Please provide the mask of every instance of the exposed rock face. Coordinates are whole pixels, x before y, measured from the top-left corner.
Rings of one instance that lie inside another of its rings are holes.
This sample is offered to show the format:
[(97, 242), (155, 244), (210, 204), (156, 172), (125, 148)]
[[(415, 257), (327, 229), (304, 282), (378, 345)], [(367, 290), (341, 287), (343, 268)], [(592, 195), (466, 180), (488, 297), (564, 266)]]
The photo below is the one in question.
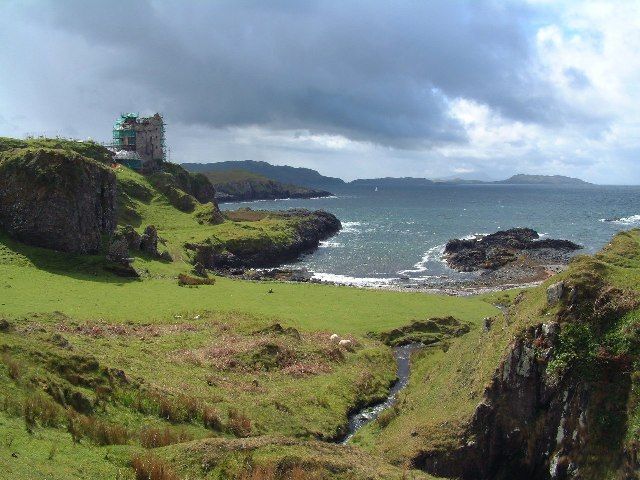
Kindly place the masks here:
[(171, 175), (176, 186), (185, 192), (191, 195), (201, 203), (215, 202), (215, 197), (216, 191), (214, 187), (206, 176), (200, 173), (191, 173), (187, 171), (180, 165), (165, 162), (162, 168), (164, 172)]
[(547, 301), (550, 306), (556, 305), (561, 299), (564, 292), (564, 282), (556, 282), (548, 287), (546, 291), (547, 297)]
[(102, 246), (102, 234), (112, 234), (116, 224), (116, 178), (111, 169), (98, 162), (68, 151), (49, 149), (21, 149), (5, 153), (0, 159), (0, 226), (12, 236), (24, 243), (66, 252), (83, 253), (97, 252)]
[[(620, 413), (625, 411), (626, 392), (629, 388), (629, 381), (617, 359), (611, 359), (606, 378), (591, 378), (575, 371), (554, 372), (549, 366), (558, 345), (561, 324), (551, 322), (532, 327), (513, 343), (485, 391), (482, 402), (478, 405), (458, 447), (452, 450), (423, 452), (416, 460), (416, 465), (437, 476), (471, 479), (496, 479), (519, 478), (547, 480), (600, 478), (588, 463), (596, 456), (618, 469), (622, 461), (621, 438), (617, 437), (615, 424), (621, 421)], [(601, 425), (603, 408), (613, 413), (608, 425)], [(602, 428), (612, 430), (611, 435), (603, 435)]]
[[(109, 250), (120, 251), (122, 247), (120, 246), (123, 242), (127, 251), (125, 256), (128, 257), (128, 251), (137, 251), (144, 252), (152, 256), (171, 261), (171, 256), (167, 251), (160, 253), (158, 250), (158, 245), (159, 239), (156, 227), (153, 225), (149, 225), (145, 228), (143, 233), (139, 234), (130, 224), (120, 228), (111, 240)], [(111, 255), (111, 259), (115, 259), (116, 255)]]
[(318, 247), (320, 241), (330, 237), (339, 231), (341, 227), (340, 221), (332, 214), (322, 211), (311, 211), (300, 209), (285, 211), (277, 214), (294, 222), (294, 234), (289, 241), (282, 243), (271, 242), (258, 245), (252, 242), (234, 241), (224, 245), (198, 244), (187, 244), (185, 247), (195, 252), (194, 263), (200, 263), (209, 269), (215, 270), (242, 267), (273, 267), (296, 259), (302, 254), (312, 251)]
[(148, 225), (145, 229), (140, 242), (140, 250), (154, 256), (158, 256), (158, 236), (156, 227), (152, 225)]
[(567, 262), (571, 253), (582, 247), (568, 240), (545, 239), (541, 241), (537, 232), (528, 228), (516, 228), (472, 239), (457, 239), (451, 240), (447, 243), (444, 251), (446, 260), (450, 267), (460, 271), (470, 272), (484, 269), (495, 270), (516, 260), (524, 254), (536, 263), (554, 263), (561, 264)]
[(130, 225), (127, 225), (121, 229), (121, 234), (126, 240), (128, 249), (135, 250), (140, 250), (141, 246), (142, 238), (140, 234)]

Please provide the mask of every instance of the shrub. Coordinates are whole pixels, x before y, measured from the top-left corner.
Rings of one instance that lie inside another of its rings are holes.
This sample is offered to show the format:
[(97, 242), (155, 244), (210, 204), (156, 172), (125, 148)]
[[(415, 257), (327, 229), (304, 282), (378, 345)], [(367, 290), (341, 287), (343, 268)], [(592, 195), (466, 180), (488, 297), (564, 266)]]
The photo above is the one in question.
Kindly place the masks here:
[(7, 366), (8, 374), (12, 380), (17, 381), (21, 376), (22, 369), (20, 364), (14, 359), (13, 359), (9, 353), (5, 353), (2, 358), (3, 363)]
[(146, 448), (156, 448), (178, 443), (189, 441), (193, 439), (191, 435), (183, 429), (177, 430), (172, 429), (169, 427), (165, 427), (164, 429), (152, 427), (147, 427), (140, 431), (140, 443)]
[(223, 425), (218, 410), (212, 407), (204, 406), (202, 414), (203, 420), (203, 424), (205, 427), (215, 431), (223, 431)]
[(83, 415), (69, 409), (67, 413), (67, 430), (70, 434), (74, 443), (79, 443), (82, 438), (86, 437), (98, 445), (123, 445), (129, 442), (131, 435), (127, 428), (118, 424), (104, 421), (100, 419)]
[(60, 406), (51, 399), (39, 393), (33, 393), (26, 397), (23, 407), (23, 413), (25, 420), (25, 424), (27, 431), (31, 434), (37, 423), (43, 426), (50, 427), (56, 427), (60, 424), (62, 417), (62, 410)]
[(250, 435), (252, 427), (250, 419), (243, 413), (234, 408), (230, 408), (228, 412), (228, 418), (227, 427), (229, 431), (238, 437), (246, 437)]
[(179, 480), (178, 476), (169, 465), (159, 458), (146, 452), (146, 454), (136, 455), (132, 460), (132, 467), (135, 472), (135, 476), (136, 480)]
[(190, 275), (180, 273), (178, 276), (178, 285), (183, 286), (212, 285), (215, 284), (215, 279), (209, 278), (204, 278), (194, 277)]
[(395, 419), (398, 414), (398, 411), (396, 407), (392, 407), (380, 413), (377, 419), (377, 422), (381, 428), (385, 428)]

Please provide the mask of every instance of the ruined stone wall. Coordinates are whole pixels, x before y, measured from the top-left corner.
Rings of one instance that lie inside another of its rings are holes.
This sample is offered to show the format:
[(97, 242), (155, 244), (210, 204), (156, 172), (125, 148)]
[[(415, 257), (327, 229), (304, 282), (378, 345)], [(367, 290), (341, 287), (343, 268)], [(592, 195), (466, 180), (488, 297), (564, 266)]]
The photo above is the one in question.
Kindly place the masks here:
[(160, 163), (163, 157), (163, 150), (162, 146), (164, 133), (162, 117), (157, 114), (152, 117), (140, 119), (134, 126), (136, 134), (136, 151), (143, 160), (143, 168), (148, 171), (156, 170)]

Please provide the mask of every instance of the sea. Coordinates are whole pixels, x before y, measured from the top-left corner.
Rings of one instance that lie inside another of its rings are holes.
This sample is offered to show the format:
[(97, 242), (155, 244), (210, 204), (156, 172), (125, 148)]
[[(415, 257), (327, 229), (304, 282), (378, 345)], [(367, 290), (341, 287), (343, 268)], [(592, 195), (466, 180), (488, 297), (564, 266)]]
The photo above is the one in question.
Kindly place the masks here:
[(640, 226), (640, 186), (456, 185), (433, 185), (431, 186), (399, 188), (346, 187), (334, 192), (333, 197), (310, 199), (289, 199), (221, 204), (222, 209), (247, 208), (269, 210), (278, 210), (294, 208), (321, 209), (333, 213), (341, 220), (343, 227), (340, 233), (322, 243), (317, 251), (305, 256), (290, 266), (309, 269), (317, 280), (350, 285), (375, 287), (414, 286), (434, 287), (453, 281), (472, 280), (477, 273), (460, 273), (449, 269), (443, 259), (444, 245), (451, 238), (468, 238), (514, 227), (531, 227), (543, 238), (569, 239), (583, 246), (582, 253), (594, 253), (608, 243), (616, 232)]

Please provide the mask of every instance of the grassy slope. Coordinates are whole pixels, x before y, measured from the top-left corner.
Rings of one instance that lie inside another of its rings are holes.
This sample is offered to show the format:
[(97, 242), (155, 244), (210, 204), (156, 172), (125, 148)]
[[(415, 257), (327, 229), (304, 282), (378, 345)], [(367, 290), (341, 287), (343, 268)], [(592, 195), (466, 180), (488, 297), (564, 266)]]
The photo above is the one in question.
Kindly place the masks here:
[[(193, 288), (178, 287), (176, 275), (191, 269), (182, 243), (214, 237), (221, 241), (244, 239), (263, 241), (266, 236), (280, 242), (290, 227), (283, 219), (268, 217), (255, 221), (227, 221), (217, 226), (199, 223), (198, 215), (207, 209), (199, 205), (194, 213), (180, 212), (143, 177), (122, 167), (116, 172), (121, 189), (121, 224), (131, 223), (138, 228), (154, 223), (174, 259), (166, 263), (143, 256), (136, 257), (136, 267), (143, 272), (141, 280), (127, 280), (105, 273), (100, 256), (76, 256), (25, 246), (0, 235), (0, 318), (8, 319), (13, 328), (0, 332), (0, 398), (0, 468), (12, 472), (12, 478), (29, 478), (33, 470), (52, 478), (128, 478), (131, 474), (129, 459), (140, 447), (139, 433), (145, 425), (186, 432), (190, 438), (218, 437), (225, 439), (239, 434), (229, 429), (231, 409), (238, 408), (250, 422), (250, 435), (289, 435), (304, 439), (334, 435), (345, 420), (348, 409), (384, 395), (395, 369), (389, 348), (364, 336), (367, 332), (385, 330), (418, 319), (452, 314), (463, 320), (475, 323), (496, 310), (480, 299), (354, 289), (324, 285), (244, 282), (218, 278), (215, 284)], [(97, 404), (89, 418), (109, 424), (125, 425), (129, 432), (124, 446), (99, 447), (88, 436), (75, 446), (65, 428), (65, 413), (59, 410), (51, 421), (38, 420), (32, 435), (24, 431), (23, 410), (38, 392), (53, 386)], [(216, 410), (224, 427), (217, 430), (203, 427), (200, 411), (195, 417), (168, 422), (159, 417), (156, 393), (172, 401), (182, 413), (186, 401)], [(315, 444), (300, 446), (264, 446), (257, 449), (269, 458), (279, 458), (293, 451), (314, 451), (325, 464), (330, 456)], [(327, 338), (332, 331), (351, 337), (357, 346), (354, 351), (334, 352)], [(256, 332), (277, 322), (300, 329), (301, 341), (275, 334)], [(361, 469), (378, 471), (381, 478), (400, 478), (403, 472), (371, 458)], [(123, 370), (133, 383), (123, 385), (104, 378), (109, 369)], [(60, 366), (82, 364), (97, 360), (97, 371), (70, 373)], [(205, 475), (196, 464), (175, 467)], [(173, 450), (169, 447), (156, 451), (171, 460)], [(20, 373), (16, 378), (9, 378), (14, 365)], [(347, 456), (333, 461), (349, 462)]]
[[(546, 286), (563, 279), (570, 284), (582, 285), (582, 290), (596, 280), (634, 296), (640, 289), (640, 229), (616, 235), (609, 245), (594, 257), (577, 257), (566, 272), (554, 277), (541, 286), (524, 292), (524, 297), (510, 309), (508, 316), (498, 315), (489, 333), (483, 332), (477, 323), (471, 333), (454, 341), (446, 352), (441, 349), (420, 352), (413, 360), (413, 369), (408, 387), (400, 396), (397, 409), (383, 418), (383, 423), (375, 422), (359, 433), (353, 442), (396, 463), (413, 457), (422, 450), (456, 444), (455, 438), (482, 398), (482, 393), (514, 336), (527, 327), (554, 319), (557, 309), (548, 309), (546, 302)], [(640, 328), (640, 310), (636, 308), (604, 325), (597, 318), (587, 327), (591, 333), (588, 342), (565, 337), (565, 343), (572, 345), (589, 344), (589, 350), (567, 351), (561, 358), (570, 358), (572, 369), (581, 363), (591, 366), (603, 348), (615, 355), (626, 354), (639, 358), (640, 350), (638, 332)], [(637, 444), (640, 440), (640, 398), (639, 375), (635, 372), (631, 376), (634, 382), (628, 402), (629, 424), (624, 438), (627, 445)], [(513, 296), (492, 295), (490, 300), (509, 301)], [(593, 443), (601, 442), (596, 438)]]

